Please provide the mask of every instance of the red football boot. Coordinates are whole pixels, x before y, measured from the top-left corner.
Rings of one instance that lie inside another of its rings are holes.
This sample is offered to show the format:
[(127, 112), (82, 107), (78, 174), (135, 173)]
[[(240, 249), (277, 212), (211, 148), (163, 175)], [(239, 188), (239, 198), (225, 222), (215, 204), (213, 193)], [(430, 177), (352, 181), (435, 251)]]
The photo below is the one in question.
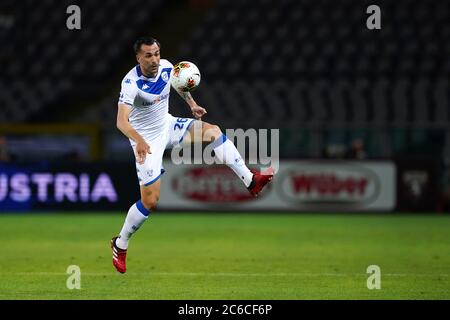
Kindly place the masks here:
[(111, 247), (113, 256), (112, 257), (112, 262), (117, 271), (121, 273), (125, 273), (126, 271), (126, 258), (127, 250), (118, 248), (116, 244), (116, 239), (119, 237), (113, 237), (111, 240)]
[(252, 181), (248, 189), (252, 195), (256, 197), (267, 184), (272, 180), (274, 172), (274, 169), (271, 167), (264, 172), (256, 172), (258, 171), (252, 169), (251, 171), (254, 175), (253, 176)]

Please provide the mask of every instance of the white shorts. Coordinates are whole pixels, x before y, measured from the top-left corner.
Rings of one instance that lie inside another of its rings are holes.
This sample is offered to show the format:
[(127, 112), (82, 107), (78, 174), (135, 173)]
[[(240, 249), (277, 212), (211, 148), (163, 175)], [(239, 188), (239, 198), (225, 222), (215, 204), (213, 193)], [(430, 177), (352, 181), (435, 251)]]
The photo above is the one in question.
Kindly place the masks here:
[[(165, 150), (172, 148), (182, 142), (182, 141), (190, 127), (193, 123), (195, 119), (191, 118), (178, 118), (168, 114), (167, 117), (165, 129), (155, 138), (154, 136), (151, 140), (147, 137), (143, 137), (149, 145), (150, 147), (151, 154), (147, 154), (145, 162), (142, 164), (136, 163), (136, 167), (139, 184), (147, 186), (152, 184), (157, 181), (164, 172), (165, 171), (162, 164), (163, 155)], [(130, 140), (135, 156), (136, 154), (135, 145), (136, 145), (134, 141)]]

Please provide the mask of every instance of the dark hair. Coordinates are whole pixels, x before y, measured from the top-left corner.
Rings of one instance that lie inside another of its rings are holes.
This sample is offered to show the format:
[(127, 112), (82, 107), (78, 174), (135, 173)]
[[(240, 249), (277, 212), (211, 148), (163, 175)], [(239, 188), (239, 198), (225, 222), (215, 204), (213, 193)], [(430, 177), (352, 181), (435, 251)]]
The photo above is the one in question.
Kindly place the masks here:
[(161, 48), (160, 43), (155, 39), (154, 38), (145, 36), (146, 37), (141, 37), (135, 41), (134, 45), (133, 46), (134, 51), (136, 54), (140, 51), (141, 47), (143, 44), (148, 45), (152, 45), (156, 43), (157, 44), (159, 48)]

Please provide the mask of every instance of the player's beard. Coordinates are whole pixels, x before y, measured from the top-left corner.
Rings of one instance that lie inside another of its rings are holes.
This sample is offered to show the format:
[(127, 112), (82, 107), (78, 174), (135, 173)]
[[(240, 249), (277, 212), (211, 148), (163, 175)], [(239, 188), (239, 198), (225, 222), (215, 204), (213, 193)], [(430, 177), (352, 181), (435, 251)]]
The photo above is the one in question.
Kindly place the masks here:
[(159, 64), (155, 65), (150, 65), (147, 70), (146, 68), (146, 73), (152, 77), (155, 77), (158, 72)]

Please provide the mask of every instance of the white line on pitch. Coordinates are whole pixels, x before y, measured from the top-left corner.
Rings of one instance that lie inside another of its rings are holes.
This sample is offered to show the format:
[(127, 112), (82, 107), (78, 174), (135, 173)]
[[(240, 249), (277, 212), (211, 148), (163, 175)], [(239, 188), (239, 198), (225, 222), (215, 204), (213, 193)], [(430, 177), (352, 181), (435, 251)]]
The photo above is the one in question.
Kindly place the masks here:
[[(144, 272), (142, 273), (128, 273), (125, 275), (134, 276), (211, 276), (234, 277), (244, 277), (248, 276), (253, 277), (268, 277), (272, 276), (277, 277), (319, 277), (323, 276), (332, 277), (365, 276), (368, 274), (363, 273), (353, 273), (355, 274), (347, 273), (225, 273), (221, 272), (217, 273), (209, 272), (205, 273), (199, 272)], [(450, 274), (418, 274), (396, 273), (385, 273), (380, 276), (397, 277), (450, 277)], [(3, 274), (24, 275), (22, 276), (30, 275), (30, 276), (34, 275), (67, 276), (67, 273), (59, 272), (14, 272), (12, 273), (5, 273)], [(87, 276), (110, 276), (118, 273), (112, 272), (95, 273), (87, 272), (82, 272), (82, 275)]]

